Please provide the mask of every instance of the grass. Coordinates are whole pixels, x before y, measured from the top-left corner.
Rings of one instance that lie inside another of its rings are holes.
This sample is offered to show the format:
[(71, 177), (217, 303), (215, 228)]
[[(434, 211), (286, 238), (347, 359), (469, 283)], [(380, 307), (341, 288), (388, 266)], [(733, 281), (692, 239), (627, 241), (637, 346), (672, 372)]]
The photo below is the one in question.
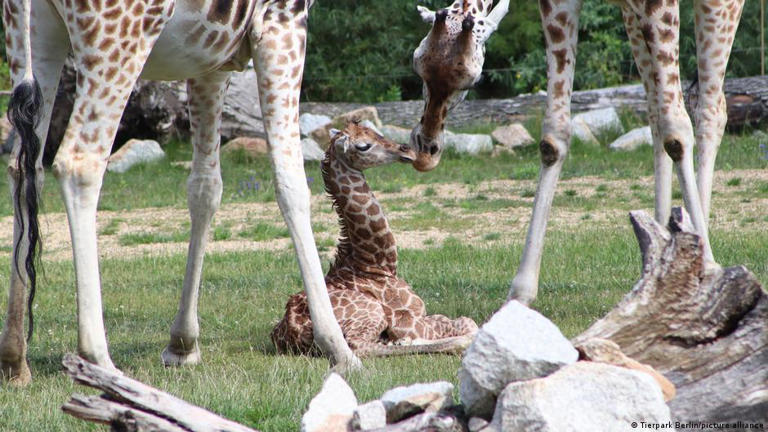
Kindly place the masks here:
[[(185, 266), (184, 254), (101, 260), (105, 320), (113, 359), (127, 374), (239, 422), (266, 431), (293, 431), (327, 371), (326, 359), (276, 355), (267, 335), (282, 313), (286, 298), (302, 288), (294, 255), (287, 249), (209, 254), (206, 258), (199, 309), (203, 363), (190, 368), (166, 369), (158, 361), (177, 307)], [(482, 323), (504, 300), (521, 252), (525, 234), (510, 237), (503, 229), (516, 215), (483, 227), (477, 241), (468, 242), (465, 232), (479, 224), (479, 214), (510, 209), (528, 209), (535, 192), (527, 186), (511, 189), (504, 198), (475, 186), (465, 198), (440, 196), (438, 184), (457, 183), (478, 186), (488, 179), (537, 179), (539, 163), (536, 146), (496, 158), (461, 156), (448, 152), (437, 170), (422, 175), (399, 164), (370, 171), (367, 176), (375, 191), (405, 192), (406, 196), (381, 197), (386, 212), (406, 212), (389, 221), (397, 237), (408, 236), (403, 232), (437, 229), (447, 234), (441, 239), (430, 232), (419, 249), (400, 249), (399, 275), (411, 283), (431, 313), (468, 316)], [(574, 222), (570, 225), (552, 224), (546, 237), (539, 294), (533, 306), (557, 324), (566, 336), (573, 337), (610, 309), (635, 283), (641, 263), (631, 227)], [(75, 392), (88, 392), (60, 374), (61, 354), (75, 350), (77, 337), (73, 263), (47, 261), (36, 299), (36, 331), (28, 351), (34, 382), (24, 389), (0, 389), (0, 431), (74, 431), (102, 429), (61, 414), (59, 407)], [(627, 153), (607, 152), (603, 147), (574, 144), (561, 177), (598, 176), (596, 183), (584, 189), (564, 188), (556, 193), (554, 208), (579, 212), (575, 220), (597, 219), (606, 210), (652, 207), (652, 190), (634, 180), (652, 174), (652, 150), (646, 147)], [(119, 211), (150, 207), (186, 208), (186, 170), (171, 166), (171, 162), (192, 158), (188, 144), (171, 143), (166, 161), (141, 166), (122, 175), (107, 173), (99, 208)], [(370, 401), (392, 386), (424, 381), (447, 380), (455, 383), (460, 358), (451, 356), (415, 356), (364, 361), (365, 370), (348, 378), (360, 401)], [(768, 216), (747, 214), (734, 207), (737, 223), (750, 232), (713, 230), (710, 238), (719, 261), (724, 265), (745, 264), (762, 282), (768, 282)], [(266, 159), (247, 159), (239, 155), (226, 155), (223, 160), (224, 203), (275, 201), (270, 166)], [(767, 169), (768, 164), (752, 137), (727, 135), (717, 160), (718, 169)], [(246, 239), (257, 241), (288, 237), (285, 226), (252, 218), (241, 229), (234, 223), (214, 222), (213, 240)], [(188, 241), (188, 224), (167, 229), (160, 223), (148, 233), (121, 234), (118, 239), (122, 245)], [(742, 176), (739, 184), (725, 189), (728, 194), (746, 194), (749, 201), (765, 198), (768, 183)], [(54, 178), (50, 175), (45, 194), (45, 211), (63, 211)], [(312, 194), (323, 194), (318, 163), (305, 164)], [(128, 219), (115, 217), (99, 231), (102, 236), (118, 235)], [(318, 242), (320, 251), (332, 251), (335, 243), (325, 233)], [(409, 187), (426, 184), (423, 194), (407, 195)], [(10, 203), (0, 199), (0, 215), (10, 215)], [(314, 222), (315, 232), (333, 232), (327, 224)], [(0, 279), (8, 280), (8, 266), (0, 266)], [(622, 114), (624, 125), (639, 121)], [(0, 310), (5, 310), (7, 298), (0, 295)], [(621, 188), (611, 181), (625, 179)]]

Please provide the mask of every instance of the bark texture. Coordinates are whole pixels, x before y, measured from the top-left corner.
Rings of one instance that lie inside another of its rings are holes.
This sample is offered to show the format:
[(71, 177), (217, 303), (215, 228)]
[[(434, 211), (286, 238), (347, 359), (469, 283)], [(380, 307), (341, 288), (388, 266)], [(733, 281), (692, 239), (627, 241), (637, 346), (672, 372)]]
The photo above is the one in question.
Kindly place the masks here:
[(768, 296), (753, 274), (742, 266), (723, 268), (714, 263), (704, 264), (700, 238), (694, 233), (686, 213), (677, 207), (673, 212), (668, 228), (662, 227), (646, 212), (632, 212), (630, 216), (643, 258), (643, 275), (627, 296), (610, 312), (574, 340), (575, 344), (594, 338), (609, 339), (616, 343), (627, 356), (650, 365), (671, 380), (677, 388), (677, 396), (668, 403), (675, 421), (746, 422), (768, 422)]

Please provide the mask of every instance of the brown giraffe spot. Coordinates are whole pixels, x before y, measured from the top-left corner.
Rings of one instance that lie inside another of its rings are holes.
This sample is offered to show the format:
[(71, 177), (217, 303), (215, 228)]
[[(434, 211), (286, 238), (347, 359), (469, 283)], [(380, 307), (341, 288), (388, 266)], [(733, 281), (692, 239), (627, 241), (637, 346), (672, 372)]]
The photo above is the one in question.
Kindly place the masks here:
[(565, 67), (567, 59), (567, 50), (564, 48), (562, 49), (551, 51), (556, 61), (556, 69), (558, 73), (562, 73)]
[(676, 35), (675, 32), (669, 29), (665, 29), (665, 30), (660, 31), (659, 38), (662, 43), (667, 43), (671, 42), (675, 39)]
[(661, 51), (657, 54), (656, 58), (662, 65), (667, 66), (675, 62), (675, 58), (674, 57), (671, 53), (665, 51)]
[(652, 16), (659, 8), (663, 7), (663, 1), (661, 0), (646, 0), (645, 3), (645, 12), (646, 16)]
[(556, 26), (550, 23), (547, 27), (547, 31), (549, 35), (552, 42), (554, 43), (558, 43), (562, 42), (565, 38), (565, 34), (562, 28)]
[(543, 17), (546, 17), (550, 15), (552, 11), (552, 6), (550, 2), (550, 0), (539, 0), (539, 5), (541, 13)]

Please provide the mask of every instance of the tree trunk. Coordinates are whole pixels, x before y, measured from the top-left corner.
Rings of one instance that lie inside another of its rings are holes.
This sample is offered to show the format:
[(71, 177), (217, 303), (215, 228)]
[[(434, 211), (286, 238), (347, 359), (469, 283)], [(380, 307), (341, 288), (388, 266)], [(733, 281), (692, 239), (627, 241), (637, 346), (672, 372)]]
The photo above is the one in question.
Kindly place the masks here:
[(252, 429), (223, 418), (209, 411), (193, 405), (159, 390), (125, 376), (119, 372), (106, 369), (92, 364), (73, 354), (66, 354), (63, 361), (66, 372), (78, 383), (105, 391), (101, 396), (91, 396), (73, 395), (72, 399), (61, 407), (63, 411), (80, 419), (111, 425), (112, 431), (224, 432), (257, 432)]
[(695, 234), (683, 210), (675, 208), (668, 229), (661, 226), (646, 212), (632, 212), (630, 216), (643, 258), (643, 274), (631, 291), (611, 312), (573, 340), (577, 343), (593, 338), (609, 339), (618, 344), (627, 356), (652, 366), (671, 380), (677, 388), (677, 397), (669, 402), (674, 421), (684, 422), (768, 422), (768, 296), (752, 273), (742, 266), (724, 268), (703, 262), (700, 238)]

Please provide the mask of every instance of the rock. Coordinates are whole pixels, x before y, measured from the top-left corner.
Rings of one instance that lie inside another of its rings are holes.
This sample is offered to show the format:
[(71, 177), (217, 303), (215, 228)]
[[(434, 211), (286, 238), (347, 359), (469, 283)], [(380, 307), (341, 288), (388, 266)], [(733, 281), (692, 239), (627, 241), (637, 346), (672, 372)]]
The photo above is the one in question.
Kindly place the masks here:
[(382, 135), (391, 140), (399, 144), (410, 144), (410, 139), (411, 131), (412, 130), (392, 125), (384, 125), (381, 129)]
[(598, 136), (606, 131), (616, 131), (622, 134), (624, 130), (617, 112), (614, 108), (610, 107), (610, 108), (599, 109), (585, 112), (575, 115), (572, 119), (572, 123), (577, 123), (586, 125), (594, 136)]
[(299, 120), (300, 130), (301, 136), (307, 136), (313, 131), (318, 128), (323, 127), (331, 123), (333, 121), (330, 117), (323, 115), (318, 115), (309, 113), (305, 113), (300, 115)]
[(609, 149), (617, 151), (629, 151), (634, 150), (644, 145), (653, 145), (653, 139), (650, 126), (643, 127), (634, 129), (624, 134), (618, 138), (609, 145)]
[(224, 154), (232, 153), (241, 150), (250, 158), (258, 158), (268, 153), (269, 150), (267, 141), (261, 138), (243, 137), (238, 137), (229, 141), (221, 148), (221, 152)]
[(317, 142), (310, 138), (305, 138), (301, 140), (303, 156), (304, 160), (320, 161), (324, 159), (325, 153), (320, 147)]
[(309, 134), (309, 138), (313, 139), (324, 151), (329, 147), (330, 143), (330, 128), (328, 124), (326, 126), (316, 129)]
[(454, 134), (445, 133), (445, 148), (452, 148), (459, 153), (465, 153), (475, 155), (484, 152), (491, 152), (493, 149), (493, 144), (491, 136), (487, 135), (473, 134)]
[(589, 362), (580, 362), (564, 367), (548, 377), (509, 384), (499, 396), (491, 427), (495, 430), (510, 432), (534, 431), (539, 432), (582, 431), (630, 431), (636, 428), (631, 426), (634, 422), (665, 424), (671, 423), (670, 412), (657, 385), (649, 375), (636, 371), (605, 364)]
[(571, 124), (572, 126), (572, 138), (575, 138), (584, 143), (589, 144), (598, 145), (599, 142), (592, 132), (587, 124), (583, 121), (574, 119)]
[(639, 362), (625, 355), (617, 344), (607, 339), (593, 338), (579, 343), (575, 347), (580, 355), (580, 360), (609, 364), (634, 370), (646, 373), (652, 377), (660, 387), (665, 401), (669, 401), (675, 397), (676, 391), (674, 384), (650, 366)]
[(502, 126), (495, 129), (491, 134), (492, 138), (498, 142), (503, 148), (512, 149), (533, 144), (534, 140), (524, 126), (519, 123), (515, 123), (503, 126)]
[(460, 389), (460, 397), (468, 415), (491, 419), (496, 402), (496, 398), (507, 385), (512, 382), (547, 376), (563, 366), (577, 361), (578, 353), (552, 322), (537, 312), (530, 309), (516, 301), (511, 301), (492, 316), (490, 320), (481, 327), (472, 344), (465, 353), (459, 373)]
[(361, 122), (368, 120), (374, 124), (376, 128), (382, 128), (382, 123), (378, 115), (377, 109), (372, 106), (367, 106), (347, 112), (332, 119), (332, 126), (338, 129), (343, 129), (348, 123), (354, 121)]
[(357, 407), (357, 400), (352, 389), (348, 385), (341, 376), (332, 372), (326, 379), (320, 392), (311, 400), (308, 410), (302, 417), (301, 432), (346, 432), (354, 412)]
[(364, 431), (386, 427), (386, 410), (382, 401), (378, 400), (375, 400), (359, 406), (354, 410), (351, 427), (354, 430)]
[(382, 395), (381, 399), (386, 409), (387, 423), (393, 423), (416, 414), (424, 412), (436, 412), (443, 408), (453, 404), (452, 391), (453, 393), (453, 384), (442, 381), (441, 382), (412, 384), (414, 385), (397, 387), (386, 392)]
[(490, 423), (486, 420), (478, 417), (473, 417), (469, 419), (468, 428), (469, 432), (478, 432), (485, 428)]
[(153, 140), (141, 140), (131, 139), (116, 152), (110, 156), (107, 169), (111, 172), (123, 173), (135, 165), (141, 163), (146, 163), (156, 161), (165, 157), (165, 154), (158, 143)]

